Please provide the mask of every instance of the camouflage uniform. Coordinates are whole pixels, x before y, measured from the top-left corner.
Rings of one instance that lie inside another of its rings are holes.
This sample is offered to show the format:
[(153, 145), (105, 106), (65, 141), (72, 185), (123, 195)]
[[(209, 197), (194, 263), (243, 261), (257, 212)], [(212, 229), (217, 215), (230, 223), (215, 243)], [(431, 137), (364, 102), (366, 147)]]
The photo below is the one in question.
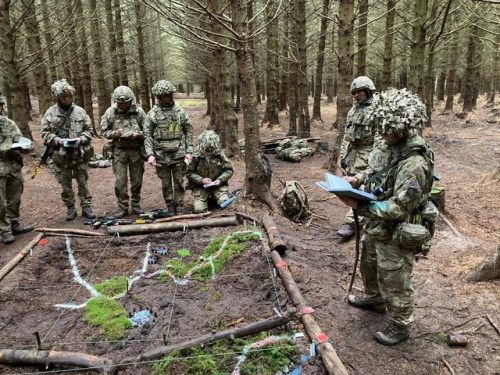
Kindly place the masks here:
[[(84, 109), (72, 103), (70, 108), (65, 110), (57, 102), (46, 111), (42, 120), (41, 132), (44, 144), (54, 149), (51, 168), (62, 187), (61, 197), (67, 208), (74, 208), (75, 200), (75, 195), (72, 188), (72, 178), (76, 179), (78, 186), (78, 194), (82, 209), (90, 210), (92, 198), (88, 189), (88, 169), (87, 162), (93, 151), (90, 145), (92, 131), (90, 118)], [(74, 90), (64, 79), (56, 82), (52, 85), (52, 94), (56, 98), (65, 93), (73, 94)], [(60, 145), (59, 140), (80, 138), (80, 145), (76, 148), (70, 148)]]
[[(171, 106), (167, 107), (163, 106), (157, 101), (153, 108), (147, 114), (144, 127), (145, 148), (147, 157), (154, 156), (157, 161), (156, 172), (162, 183), (162, 190), (164, 199), (169, 209), (176, 207), (181, 211), (183, 206), (183, 202), (185, 190), (183, 181), (183, 177), (185, 173), (185, 166), (184, 159), (187, 154), (192, 154), (193, 148), (193, 131), (190, 119), (182, 107), (172, 102)], [(152, 92), (155, 96), (175, 93), (175, 88), (169, 81), (161, 80), (152, 87)]]
[[(194, 200), (194, 209), (195, 213), (200, 213), (208, 210), (208, 201), (212, 196), (218, 205), (229, 199), (228, 181), (233, 174), (233, 168), (229, 159), (221, 152), (219, 138), (215, 132), (211, 131), (204, 131), (199, 138), (199, 144), (194, 153), (192, 162), (188, 165), (187, 176), (189, 183), (188, 187), (192, 189)], [(211, 187), (204, 188), (203, 178), (208, 178), (213, 181), (220, 180), (220, 185)]]
[(285, 139), (279, 143), (276, 149), (276, 153), (279, 158), (283, 160), (288, 160), (298, 162), (303, 158), (308, 156), (312, 154), (312, 149), (308, 145), (307, 140), (297, 140), (293, 141), (289, 139)]
[(15, 155), (11, 147), (12, 143), (17, 142), (22, 135), (19, 129), (15, 123), (6, 117), (0, 115), (0, 231), (5, 241), (8, 237), (12, 237), (12, 230), (11, 226), (18, 222), (19, 218), (19, 211), (24, 185), (24, 180), (21, 172), (22, 166), (22, 160), (20, 155)]
[[(348, 113), (345, 130), (340, 153), (343, 168), (347, 176), (352, 176), (365, 170), (368, 165), (368, 156), (373, 147), (376, 133), (374, 125), (370, 120), (369, 112), (377, 100), (378, 96), (373, 94), (375, 87), (373, 83), (368, 77), (360, 76), (355, 79), (351, 85), (351, 92), (364, 89), (367, 93), (368, 98), (365, 102), (355, 103)], [(353, 212), (350, 209), (345, 219), (345, 224), (352, 226), (354, 222)], [(359, 221), (363, 221), (362, 216)]]
[[(128, 211), (129, 203), (128, 186), (128, 170), (130, 174), (131, 206), (135, 213), (140, 211), (140, 197), (143, 179), (145, 150), (144, 147), (143, 126), (146, 116), (145, 112), (136, 102), (133, 92), (127, 86), (120, 86), (115, 89), (113, 96), (115, 103), (111, 107), (107, 109), (101, 120), (101, 130), (104, 137), (112, 140), (113, 171), (115, 176), (115, 194), (117, 198), (119, 210)], [(116, 102), (120, 101), (127, 102), (131, 101), (131, 105), (129, 111), (123, 111), (118, 108)], [(122, 128), (123, 132), (122, 136), (116, 137), (117, 130)], [(130, 138), (131, 134), (140, 135), (135, 138)]]
[[(395, 235), (399, 223), (410, 222), (426, 204), (432, 183), (433, 162), (432, 153), (424, 139), (418, 135), (419, 129), (426, 119), (425, 108), (417, 98), (407, 91), (391, 89), (382, 94), (381, 101), (375, 110), (374, 117), (381, 121), (380, 134), (386, 134), (396, 130), (405, 134), (400, 143), (376, 147), (370, 155), (370, 166), (365, 172), (355, 175), (359, 183), (366, 183), (367, 190), (379, 193), (377, 201), (358, 206), (358, 211), (366, 218), (365, 229), (362, 241), (362, 249), (360, 269), (365, 289), (365, 298), (364, 303), (373, 306), (385, 306), (392, 322), (408, 336), (409, 328), (414, 319), (413, 313), (414, 293), (411, 276), (417, 245), (410, 245), (397, 239)], [(378, 331), (375, 338), (383, 343), (391, 345), (377, 337)]]

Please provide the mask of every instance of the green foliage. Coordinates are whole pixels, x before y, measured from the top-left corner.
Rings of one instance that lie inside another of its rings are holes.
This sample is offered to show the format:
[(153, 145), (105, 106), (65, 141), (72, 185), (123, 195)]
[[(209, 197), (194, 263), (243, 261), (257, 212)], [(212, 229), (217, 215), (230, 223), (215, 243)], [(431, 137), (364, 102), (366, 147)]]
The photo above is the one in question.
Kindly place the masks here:
[(124, 337), (126, 329), (130, 328), (134, 325), (132, 323), (128, 318), (128, 313), (122, 305), (116, 301), (110, 298), (102, 296), (95, 298), (89, 300), (86, 306), (86, 311), (85, 320), (95, 326), (100, 326), (102, 329), (104, 334), (108, 340), (118, 340)]
[[(174, 374), (181, 373), (187, 375), (229, 375), (233, 369), (237, 362), (237, 358), (241, 353), (245, 346), (263, 339), (269, 335), (265, 332), (247, 340), (241, 339), (236, 339), (230, 342), (217, 342), (210, 346), (203, 348), (199, 347), (193, 348), (186, 352), (184, 356), (178, 352), (173, 352), (168, 356), (153, 366), (154, 374), (158, 375), (163, 374)], [(283, 342), (263, 348), (253, 350), (248, 353), (246, 361), (242, 365), (240, 370), (242, 375), (274, 375), (277, 371), (282, 371), (284, 367), (290, 364), (291, 360), (297, 361), (298, 353), (296, 347), (288, 342)]]
[(108, 297), (112, 297), (126, 292), (127, 288), (127, 278), (124, 276), (120, 276), (118, 277), (114, 277), (111, 279), (95, 285), (95, 289), (103, 295)]
[(182, 258), (187, 257), (191, 254), (191, 251), (188, 249), (182, 248), (184, 249), (181, 249), (177, 250), (177, 254)]
[(435, 335), (436, 342), (443, 345), (447, 344), (448, 340), (447, 334), (443, 332), (440, 332)]
[(189, 108), (198, 107), (206, 105), (206, 99), (197, 99), (194, 98), (190, 99), (175, 99), (176, 103), (180, 104), (183, 108)]

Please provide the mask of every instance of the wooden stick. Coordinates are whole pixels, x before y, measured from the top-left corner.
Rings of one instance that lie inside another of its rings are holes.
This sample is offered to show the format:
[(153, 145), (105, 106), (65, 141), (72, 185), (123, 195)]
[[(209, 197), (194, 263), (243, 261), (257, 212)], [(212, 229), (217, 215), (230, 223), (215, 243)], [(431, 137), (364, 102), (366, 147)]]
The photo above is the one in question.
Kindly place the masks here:
[(245, 213), (237, 211), (235, 211), (235, 215), (242, 218), (255, 223), (258, 224), (262, 225), (262, 221), (259, 219), (253, 217)]
[(442, 358), (444, 364), (446, 368), (450, 371), (451, 375), (455, 375), (455, 373), (453, 369), (449, 363), (443, 358), (443, 360)]
[(204, 227), (217, 227), (238, 225), (238, 220), (235, 215), (230, 217), (225, 217), (197, 220), (186, 222), (171, 222), (163, 223), (141, 224), (136, 224), (120, 226), (120, 225), (107, 227), (107, 232), (109, 235), (113, 235), (117, 234), (125, 236), (164, 232), (169, 231), (175, 231), (187, 229), (198, 229)]
[(45, 228), (41, 227), (43, 228), (36, 228), (35, 231), (42, 232), (43, 232), (47, 235), (54, 233), (73, 234), (91, 236), (105, 236), (105, 234), (100, 232), (77, 229), (67, 228)]
[(45, 233), (38, 233), (36, 237), (27, 244), (19, 253), (0, 270), (0, 281), (20, 262), (24, 259), (24, 258), (36, 245), (43, 237)]
[(456, 228), (451, 222), (444, 214), (440, 212), (439, 215), (443, 220), (445, 223), (452, 231), (457, 237), (462, 238), (463, 238), (463, 236)]
[(46, 367), (50, 365), (61, 366), (75, 366), (85, 368), (99, 368), (106, 372), (110, 372), (112, 368), (110, 359), (90, 355), (85, 353), (76, 352), (58, 351), (19, 350), (5, 349), (0, 351), (0, 363), (12, 365), (42, 366)]
[(493, 327), (499, 336), (500, 336), (500, 331), (499, 329), (489, 315), (487, 313), (486, 317), (491, 326)]
[[(318, 341), (317, 349), (321, 356), (324, 364), (327, 370), (329, 375), (348, 375), (347, 369), (341, 361), (331, 343), (327, 341), (319, 342), (318, 340), (323, 334), (313, 315), (308, 313), (304, 313), (301, 318), (305, 328), (312, 341)], [(297, 308), (299, 313), (304, 312), (304, 308), (309, 307), (302, 295), (299, 288), (295, 282), (292, 275), (284, 264), (284, 263), (280, 255), (277, 251), (272, 251), (271, 254), (273, 261), (292, 301)], [(267, 245), (264, 241), (264, 246), (267, 247)]]
[(285, 252), (287, 248), (282, 236), (278, 230), (277, 226), (273, 218), (269, 215), (265, 215), (262, 221), (265, 229), (268, 235), (270, 246), (272, 250), (275, 250), (281, 254)]
[(163, 357), (167, 355), (174, 350), (178, 350), (182, 351), (193, 347), (221, 340), (238, 338), (256, 334), (260, 332), (269, 330), (286, 324), (296, 316), (296, 308), (288, 309), (281, 317), (275, 317), (251, 323), (246, 326), (228, 329), (217, 333), (211, 333), (175, 344), (160, 347), (143, 353), (136, 357), (124, 359), (122, 363), (140, 362), (152, 360)]
[(212, 214), (213, 213), (209, 211), (207, 212), (196, 214), (187, 214), (157, 219), (153, 222), (158, 223), (169, 222), (179, 220), (202, 218), (208, 216)]

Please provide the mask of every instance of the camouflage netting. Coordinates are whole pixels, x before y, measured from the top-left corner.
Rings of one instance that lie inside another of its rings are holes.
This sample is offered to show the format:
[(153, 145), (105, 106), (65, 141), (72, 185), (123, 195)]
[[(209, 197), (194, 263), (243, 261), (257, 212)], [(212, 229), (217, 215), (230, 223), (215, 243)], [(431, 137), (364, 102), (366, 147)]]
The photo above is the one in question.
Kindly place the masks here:
[(371, 120), (377, 122), (378, 129), (381, 134), (393, 132), (398, 130), (402, 131), (405, 130), (409, 131), (414, 130), (419, 131), (428, 120), (425, 106), (420, 100), (417, 95), (413, 94), (405, 88), (401, 89), (390, 88), (380, 94), (379, 99), (369, 115)]
[(51, 86), (51, 91), (52, 95), (56, 98), (63, 95), (68, 94), (69, 94), (73, 95), (75, 91), (75, 88), (68, 83), (66, 79), (62, 79), (54, 82)]
[(153, 86), (151, 90), (152, 94), (156, 96), (168, 94), (173, 94), (176, 90), (175, 86), (170, 82), (166, 80), (160, 80)]
[(215, 132), (210, 130), (206, 130), (200, 134), (199, 139), (199, 147), (200, 151), (205, 154), (211, 155), (219, 153), (221, 148), (219, 136)]
[(304, 157), (311, 155), (313, 150), (309, 147), (306, 140), (299, 140), (293, 141), (289, 139), (285, 139), (279, 143), (276, 149), (276, 153), (279, 158), (283, 160), (288, 160), (292, 161), (297, 162), (301, 161)]

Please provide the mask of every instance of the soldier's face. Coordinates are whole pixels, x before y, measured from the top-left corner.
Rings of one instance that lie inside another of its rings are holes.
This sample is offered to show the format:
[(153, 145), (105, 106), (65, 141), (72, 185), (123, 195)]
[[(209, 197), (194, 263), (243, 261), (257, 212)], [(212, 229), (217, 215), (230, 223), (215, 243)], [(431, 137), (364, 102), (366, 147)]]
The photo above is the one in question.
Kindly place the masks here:
[(68, 106), (72, 104), (73, 100), (73, 95), (71, 94), (64, 94), (58, 97), (58, 101), (64, 106)]
[(381, 134), (381, 136), (385, 142), (385, 143), (389, 145), (393, 145), (399, 143), (404, 137), (402, 133), (398, 131), (394, 131), (396, 132), (393, 132)]
[(122, 111), (126, 112), (127, 111), (131, 108), (132, 101), (129, 101), (125, 102), (117, 102), (117, 108)]
[(171, 94), (161, 94), (163, 95), (158, 95), (157, 97), (161, 105), (166, 106), (168, 106), (172, 104), (173, 100), (173, 95)]
[(353, 93), (352, 93), (354, 100), (358, 103), (360, 103), (365, 101), (368, 99), (366, 91), (364, 89), (362, 90), (358, 90)]

